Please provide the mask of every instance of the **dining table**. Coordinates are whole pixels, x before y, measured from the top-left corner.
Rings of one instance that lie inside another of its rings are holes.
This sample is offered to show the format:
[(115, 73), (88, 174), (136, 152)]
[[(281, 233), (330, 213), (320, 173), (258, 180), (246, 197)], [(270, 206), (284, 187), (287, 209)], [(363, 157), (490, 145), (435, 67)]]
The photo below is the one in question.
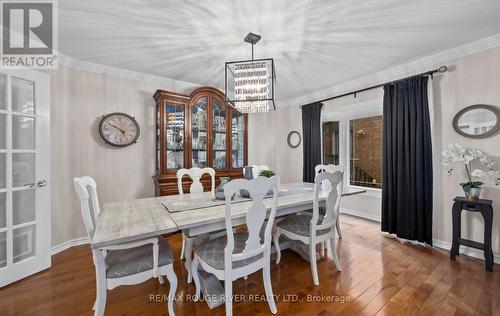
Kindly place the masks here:
[[(90, 247), (99, 248), (166, 234), (181, 231), (190, 237), (207, 235), (225, 229), (225, 201), (215, 200), (211, 192), (202, 192), (204, 193), (163, 196), (128, 201), (105, 203), (97, 221), (94, 234), (90, 241)], [(314, 184), (302, 182), (280, 184), (278, 188), (278, 203), (276, 213), (276, 220), (289, 214), (311, 210), (313, 206), (314, 194)], [(201, 289), (206, 302), (211, 309), (224, 303), (224, 289), (220, 281), (214, 276), (200, 270), (199, 274), (200, 278)], [(251, 199), (239, 196), (234, 199), (231, 209), (232, 226), (236, 227), (245, 224), (245, 218), (247, 211), (251, 204)], [(308, 247), (299, 242), (282, 237), (280, 241), (280, 249), (290, 249), (296, 252), (306, 260), (310, 260)], [(343, 189), (342, 196), (358, 195), (367, 191), (362, 188), (351, 187)], [(320, 190), (318, 197), (319, 205), (324, 205), (327, 194), (327, 190)], [(272, 199), (264, 199), (268, 214), (271, 208)]]

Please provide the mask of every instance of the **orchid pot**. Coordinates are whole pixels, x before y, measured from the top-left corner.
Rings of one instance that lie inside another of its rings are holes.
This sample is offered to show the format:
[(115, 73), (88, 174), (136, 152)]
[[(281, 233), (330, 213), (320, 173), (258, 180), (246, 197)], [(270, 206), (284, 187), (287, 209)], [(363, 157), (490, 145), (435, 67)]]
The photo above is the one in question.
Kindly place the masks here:
[(476, 201), (480, 198), (481, 187), (484, 183), (477, 180), (485, 176), (481, 169), (476, 169), (470, 173), (470, 161), (469, 164), (465, 164), (465, 168), (467, 173), (468, 181), (464, 183), (460, 183), (467, 199), (471, 201)]
[(475, 188), (472, 188), (470, 189), (468, 194), (467, 199), (471, 201), (475, 201), (479, 200), (481, 191), (481, 188), (479, 187)]
[(479, 181), (474, 181), (471, 183), (467, 182), (465, 183), (461, 183), (462, 189), (464, 190), (465, 196), (469, 201), (477, 201), (480, 197), (481, 190), (481, 186), (483, 183)]

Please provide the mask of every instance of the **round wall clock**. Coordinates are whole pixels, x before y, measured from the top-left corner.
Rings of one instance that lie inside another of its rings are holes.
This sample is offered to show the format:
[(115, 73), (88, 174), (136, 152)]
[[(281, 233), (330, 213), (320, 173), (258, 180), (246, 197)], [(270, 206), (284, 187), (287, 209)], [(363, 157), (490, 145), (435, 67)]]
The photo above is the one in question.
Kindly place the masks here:
[(99, 126), (99, 132), (102, 138), (110, 145), (118, 147), (126, 147), (136, 142), (140, 133), (140, 127), (135, 118), (127, 114), (118, 112), (114, 112), (104, 116), (101, 120)]

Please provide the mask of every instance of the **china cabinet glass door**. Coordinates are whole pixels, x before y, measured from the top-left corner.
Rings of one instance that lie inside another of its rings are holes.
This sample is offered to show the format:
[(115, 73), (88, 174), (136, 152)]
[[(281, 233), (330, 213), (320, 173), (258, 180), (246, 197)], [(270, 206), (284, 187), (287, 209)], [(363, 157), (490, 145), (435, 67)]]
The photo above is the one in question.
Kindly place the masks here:
[(227, 168), (226, 149), (226, 109), (217, 99), (213, 98), (212, 101), (212, 153), (213, 169), (223, 169)]
[(231, 150), (232, 156), (232, 168), (242, 168), (244, 165), (244, 137), (245, 133), (244, 114), (234, 111), (232, 111), (232, 146)]
[(179, 169), (184, 167), (184, 143), (185, 109), (183, 105), (173, 103), (169, 103), (166, 107), (165, 141), (167, 150), (166, 153), (166, 169)]
[(207, 97), (202, 97), (196, 101), (192, 107), (191, 112), (191, 150), (192, 148), (191, 156), (192, 162), (192, 167), (196, 167), (203, 168), (207, 166), (207, 138)]

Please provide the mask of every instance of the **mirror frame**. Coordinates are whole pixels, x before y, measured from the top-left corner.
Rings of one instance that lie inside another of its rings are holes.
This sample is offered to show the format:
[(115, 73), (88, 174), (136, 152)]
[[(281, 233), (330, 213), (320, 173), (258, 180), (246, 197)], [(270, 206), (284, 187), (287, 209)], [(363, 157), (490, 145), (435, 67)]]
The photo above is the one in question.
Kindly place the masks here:
[[(300, 138), (302, 138), (299, 132), (294, 130), (294, 131), (289, 132), (288, 136), (287, 137), (287, 141), (288, 145), (292, 148), (296, 148), (300, 146), (302, 139)], [(298, 141), (296, 145), (292, 145), (291, 141), (291, 137), (295, 134), (297, 134), (298, 138), (299, 137)]]
[[(498, 108), (490, 105), (480, 104), (475, 104), (477, 105), (472, 105), (464, 108), (457, 113), (454, 117), (453, 122), (453, 127), (455, 131), (462, 136), (475, 139), (480, 139), (489, 137), (497, 133), (500, 128), (500, 112)], [(459, 128), (458, 123), (459, 120), (462, 115), (472, 110), (476, 110), (477, 109), (484, 109), (493, 112), (497, 120), (495, 126), (489, 131), (482, 134), (476, 135), (468, 134), (464, 132)]]

